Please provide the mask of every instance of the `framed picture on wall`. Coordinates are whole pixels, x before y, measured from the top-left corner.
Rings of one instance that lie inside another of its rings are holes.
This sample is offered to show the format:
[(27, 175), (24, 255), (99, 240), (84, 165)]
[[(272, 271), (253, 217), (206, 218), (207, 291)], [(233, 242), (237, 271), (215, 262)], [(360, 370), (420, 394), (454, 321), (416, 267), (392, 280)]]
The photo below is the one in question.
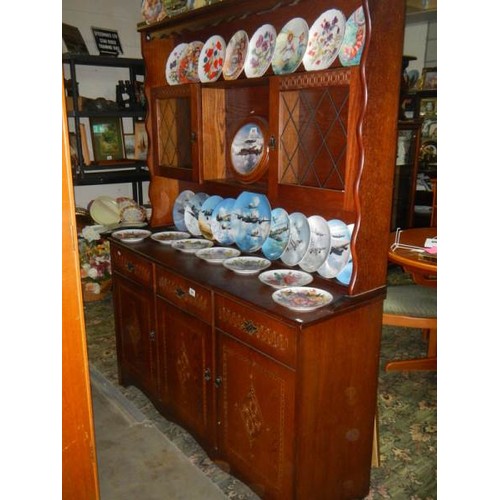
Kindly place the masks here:
[(433, 90), (437, 89), (437, 68), (424, 68), (422, 71), (422, 90)]
[(125, 154), (126, 158), (132, 160), (136, 159), (135, 154), (135, 135), (133, 134), (124, 134), (124, 138)]
[(140, 160), (147, 160), (148, 144), (148, 140), (144, 122), (135, 122), (135, 159)]
[(121, 119), (116, 117), (91, 117), (90, 120), (92, 143), (94, 155), (94, 161), (99, 162), (114, 161), (124, 159), (125, 155), (124, 150), (124, 145)]

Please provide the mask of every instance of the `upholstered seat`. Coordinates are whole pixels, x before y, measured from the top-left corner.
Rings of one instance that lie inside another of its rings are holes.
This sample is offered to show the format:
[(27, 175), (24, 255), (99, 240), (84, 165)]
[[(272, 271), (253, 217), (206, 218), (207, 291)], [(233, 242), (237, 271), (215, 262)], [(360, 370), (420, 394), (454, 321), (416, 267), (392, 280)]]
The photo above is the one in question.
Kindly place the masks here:
[(413, 284), (408, 285), (395, 285), (387, 287), (387, 296), (384, 302), (383, 311), (383, 325), (422, 329), (428, 343), (427, 357), (418, 359), (389, 361), (385, 366), (386, 371), (403, 370), (435, 370), (437, 366), (437, 288)]

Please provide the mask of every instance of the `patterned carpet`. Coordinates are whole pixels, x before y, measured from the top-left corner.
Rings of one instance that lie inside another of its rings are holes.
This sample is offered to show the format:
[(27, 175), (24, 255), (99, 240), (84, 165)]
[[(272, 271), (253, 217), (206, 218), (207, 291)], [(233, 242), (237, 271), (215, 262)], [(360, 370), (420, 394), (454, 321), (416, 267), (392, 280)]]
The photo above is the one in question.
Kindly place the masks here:
[[(381, 467), (372, 469), (370, 493), (366, 499), (428, 500), (437, 498), (437, 379), (436, 372), (385, 373), (382, 368), (389, 359), (423, 356), (427, 347), (419, 331), (401, 328), (383, 327), (382, 337), (379, 388), (379, 430)], [(89, 361), (93, 369), (99, 372), (116, 387), (128, 400), (132, 402), (196, 465), (232, 499), (247, 500), (258, 498), (249, 488), (217, 467), (207, 456), (192, 437), (180, 427), (164, 419), (140, 390), (132, 386), (127, 388), (119, 386), (117, 378), (116, 352), (112, 301), (110, 297), (100, 302), (84, 303)], [(396, 267), (388, 276), (391, 283), (405, 283), (409, 278)]]

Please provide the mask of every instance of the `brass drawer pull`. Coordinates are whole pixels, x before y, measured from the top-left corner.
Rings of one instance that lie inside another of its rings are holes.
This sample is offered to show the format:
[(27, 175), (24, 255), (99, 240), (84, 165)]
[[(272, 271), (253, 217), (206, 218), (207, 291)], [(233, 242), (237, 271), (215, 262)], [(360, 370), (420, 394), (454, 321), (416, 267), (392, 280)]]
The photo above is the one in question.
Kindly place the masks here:
[(250, 335), (255, 335), (258, 331), (258, 327), (250, 320), (246, 319), (244, 319), (241, 325), (241, 329)]
[(135, 267), (131, 262), (127, 262), (126, 267), (128, 271), (133, 272), (134, 272), (135, 268)]
[(179, 288), (176, 288), (175, 292), (177, 297), (182, 298), (185, 294), (186, 296), (186, 292), (183, 289)]

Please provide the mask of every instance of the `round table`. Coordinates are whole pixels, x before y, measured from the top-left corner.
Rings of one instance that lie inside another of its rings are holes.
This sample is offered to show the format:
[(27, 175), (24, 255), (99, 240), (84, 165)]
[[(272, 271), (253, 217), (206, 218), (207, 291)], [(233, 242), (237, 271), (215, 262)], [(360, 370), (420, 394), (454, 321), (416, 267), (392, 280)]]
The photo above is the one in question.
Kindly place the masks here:
[(437, 227), (429, 227), (427, 228), (417, 228), (405, 229), (400, 231), (399, 244), (406, 245), (411, 245), (417, 247), (421, 247), (421, 249), (410, 249), (403, 247), (398, 247), (394, 248), (397, 232), (391, 233), (388, 257), (389, 261), (399, 265), (407, 272), (411, 274), (415, 283), (428, 286), (437, 287), (437, 254), (428, 254), (423, 250), (426, 239), (436, 237), (437, 233)]

